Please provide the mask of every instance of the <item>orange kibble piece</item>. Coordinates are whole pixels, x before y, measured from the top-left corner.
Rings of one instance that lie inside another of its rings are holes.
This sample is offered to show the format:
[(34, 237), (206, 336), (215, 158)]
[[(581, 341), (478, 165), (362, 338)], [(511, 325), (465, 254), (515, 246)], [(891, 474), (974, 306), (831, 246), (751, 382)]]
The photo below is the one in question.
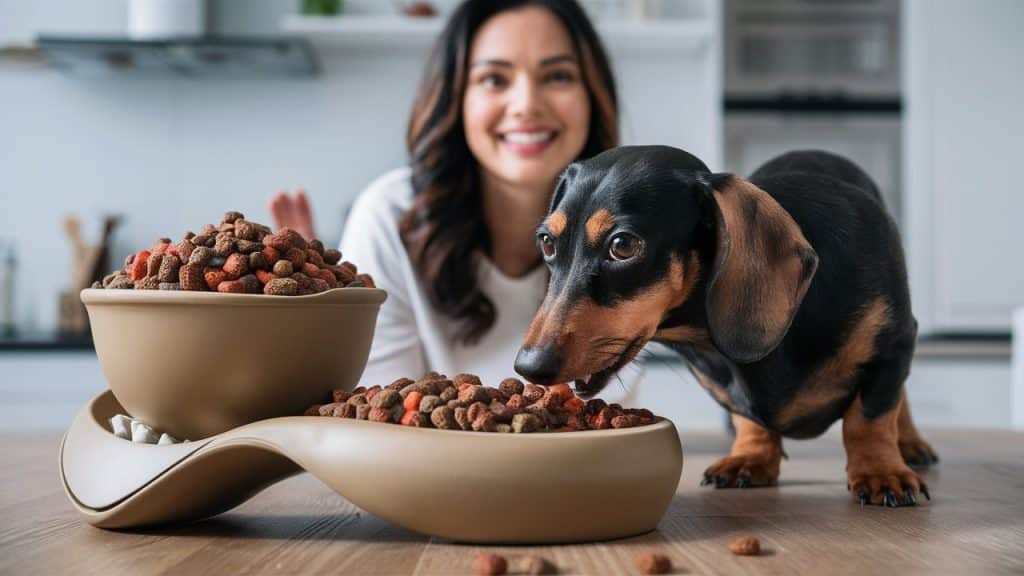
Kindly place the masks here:
[(568, 383), (562, 383), (550, 386), (547, 390), (550, 395), (554, 396), (563, 402), (575, 397), (573, 392)]
[(406, 397), (403, 402), (403, 406), (407, 412), (414, 412), (419, 410), (420, 405), (423, 395), (421, 391), (411, 391)]
[(761, 549), (759, 539), (752, 536), (745, 536), (736, 539), (731, 542), (729, 547), (731, 552), (735, 555), (752, 556), (756, 556), (760, 554)]
[(273, 247), (268, 245), (269, 246), (265, 246), (262, 252), (267, 262), (268, 266), (273, 266), (281, 258), (280, 251)]
[(321, 269), (313, 276), (317, 277), (326, 282), (329, 288), (336, 288), (338, 284), (336, 278), (334, 274), (328, 270)]
[(637, 557), (635, 563), (638, 570), (644, 574), (666, 574), (672, 571), (672, 565), (671, 561), (666, 555), (648, 552), (642, 554)]
[(207, 267), (204, 271), (204, 278), (208, 287), (212, 290), (217, 290), (220, 283), (227, 279), (227, 274), (218, 268)]
[(238, 280), (226, 280), (219, 283), (216, 290), (221, 293), (246, 293), (246, 289), (244, 283)]
[(475, 575), (480, 576), (500, 576), (506, 574), (507, 568), (507, 562), (506, 558), (500, 555), (486, 553), (482, 553), (477, 556), (473, 563), (473, 570)]
[(148, 269), (147, 263), (151, 253), (147, 250), (141, 250), (136, 256), (132, 264), (128, 275), (131, 280), (136, 281), (140, 280), (146, 276)]
[(565, 411), (574, 415), (581, 415), (585, 406), (584, 400), (574, 396), (564, 402), (562, 406)]
[(414, 417), (418, 415), (418, 413), (413, 411), (409, 411), (404, 414), (400, 420), (400, 424), (406, 426), (411, 426), (413, 422)]

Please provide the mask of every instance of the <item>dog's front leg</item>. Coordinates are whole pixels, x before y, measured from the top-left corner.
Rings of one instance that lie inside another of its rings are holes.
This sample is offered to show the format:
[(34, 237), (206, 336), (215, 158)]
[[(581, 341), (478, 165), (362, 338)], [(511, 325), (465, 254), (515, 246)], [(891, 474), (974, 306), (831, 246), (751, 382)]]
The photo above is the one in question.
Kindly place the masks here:
[(721, 459), (708, 468), (704, 473), (702, 485), (713, 484), (719, 488), (735, 487), (740, 488), (773, 485), (778, 479), (782, 454), (781, 435), (760, 426), (747, 418), (733, 414), (732, 420), (737, 433), (729, 455)]
[(894, 507), (902, 505), (916, 505), (918, 492), (930, 497), (927, 488), (916, 472), (909, 468), (901, 455), (899, 447), (898, 417), (905, 398), (901, 395), (899, 402), (890, 411), (870, 419), (865, 416), (860, 394), (843, 415), (843, 440), (847, 455), (848, 487), (854, 498), (862, 504), (873, 504)]

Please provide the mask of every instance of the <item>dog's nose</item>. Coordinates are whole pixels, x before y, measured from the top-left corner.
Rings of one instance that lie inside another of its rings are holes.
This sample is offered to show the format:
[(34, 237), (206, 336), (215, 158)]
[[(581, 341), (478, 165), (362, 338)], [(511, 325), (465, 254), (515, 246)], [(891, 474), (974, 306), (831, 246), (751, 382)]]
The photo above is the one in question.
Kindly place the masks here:
[(514, 367), (517, 372), (531, 382), (538, 384), (553, 384), (560, 370), (562, 363), (561, 355), (557, 348), (553, 346), (522, 347), (517, 355)]

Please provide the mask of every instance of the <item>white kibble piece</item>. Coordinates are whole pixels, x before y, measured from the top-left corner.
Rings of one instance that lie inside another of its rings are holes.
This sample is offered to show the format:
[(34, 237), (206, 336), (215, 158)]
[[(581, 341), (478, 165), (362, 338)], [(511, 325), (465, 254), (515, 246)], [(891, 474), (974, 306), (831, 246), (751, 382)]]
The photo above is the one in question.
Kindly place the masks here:
[(138, 420), (133, 420), (131, 425), (132, 429), (132, 442), (156, 444), (160, 436), (153, 430), (153, 428)]
[(157, 443), (159, 445), (167, 445), (180, 442), (173, 437), (166, 433), (162, 433)]
[(122, 414), (118, 414), (111, 418), (110, 422), (114, 435), (122, 439), (131, 440), (132, 438), (131, 424), (132, 420), (129, 416)]

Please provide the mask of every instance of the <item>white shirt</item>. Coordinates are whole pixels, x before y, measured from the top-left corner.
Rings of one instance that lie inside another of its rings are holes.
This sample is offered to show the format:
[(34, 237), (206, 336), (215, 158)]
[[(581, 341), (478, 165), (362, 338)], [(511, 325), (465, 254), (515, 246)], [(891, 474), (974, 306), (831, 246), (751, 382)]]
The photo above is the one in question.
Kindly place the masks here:
[[(496, 310), (496, 322), (474, 345), (467, 346), (453, 338), (459, 324), (432, 307), (399, 234), (399, 221), (413, 203), (410, 168), (406, 167), (388, 172), (370, 184), (353, 205), (341, 241), (343, 258), (356, 264), (360, 272), (370, 273), (378, 288), (386, 290), (389, 296), (381, 306), (369, 359), (360, 383), (367, 386), (388, 384), (401, 376), (415, 379), (431, 369), (452, 376), (459, 373), (477, 374), (485, 385), (496, 387), (503, 379), (515, 376), (514, 361), (527, 330), (546, 293), (547, 269), (542, 265), (520, 278), (506, 277), (486, 256), (480, 255), (477, 273), (478, 288), (492, 300)], [(635, 364), (620, 375), (622, 386), (609, 386), (602, 395), (607, 401), (626, 401), (643, 377), (643, 369)]]
[(496, 309), (496, 322), (474, 345), (466, 346), (453, 337), (459, 325), (432, 306), (399, 235), (399, 221), (412, 205), (411, 171), (407, 167), (390, 171), (373, 182), (354, 203), (341, 242), (343, 257), (357, 265), (360, 272), (371, 273), (377, 286), (388, 292), (388, 298), (381, 307), (368, 363), (361, 382), (365, 385), (385, 385), (400, 377), (417, 378), (428, 370), (435, 370), (450, 376), (461, 372), (478, 374), (485, 385), (497, 386), (502, 379), (516, 375), (513, 368), (514, 360), (531, 321), (545, 295), (547, 276), (546, 267), (540, 266), (519, 279), (505, 276), (487, 257), (480, 257), (477, 275), (479, 289), (490, 298)]

